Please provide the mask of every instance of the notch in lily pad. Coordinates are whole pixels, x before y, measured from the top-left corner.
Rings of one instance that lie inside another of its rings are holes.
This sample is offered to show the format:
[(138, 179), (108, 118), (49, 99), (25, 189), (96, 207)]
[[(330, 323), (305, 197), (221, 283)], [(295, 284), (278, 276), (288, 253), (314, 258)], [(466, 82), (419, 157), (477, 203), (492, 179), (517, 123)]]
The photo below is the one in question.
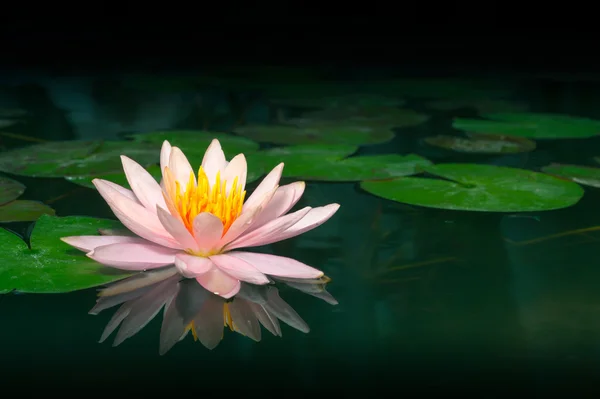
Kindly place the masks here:
[(600, 188), (600, 168), (584, 166), (554, 163), (542, 168), (542, 172), (567, 179), (583, 185)]
[(4, 229), (0, 229), (0, 293), (7, 293), (14, 290), (27, 293), (62, 293), (91, 288), (103, 285), (120, 280), (133, 274), (106, 267), (91, 259), (60, 240), (61, 237), (77, 235), (98, 235), (99, 229), (123, 229), (121, 224), (111, 220), (72, 216), (66, 217), (60, 217), (43, 215), (36, 222), (30, 238), (30, 247), (18, 236)]
[(593, 137), (600, 134), (600, 121), (586, 118), (560, 114), (520, 112), (487, 113), (481, 116), (487, 119), (455, 118), (451, 127), (459, 130), (476, 133), (496, 134), (525, 137), (535, 139), (577, 139)]
[(54, 215), (56, 211), (47, 205), (37, 201), (27, 200), (17, 200), (25, 191), (25, 186), (19, 182), (5, 177), (0, 177), (0, 223), (5, 222), (23, 222), (34, 221), (43, 215)]
[(547, 211), (569, 207), (576, 204), (584, 194), (583, 188), (576, 183), (558, 178), (542, 173), (514, 168), (487, 165), (450, 163), (433, 165), (421, 169), (432, 177), (405, 177), (382, 181), (366, 181), (361, 183), (361, 188), (374, 195), (390, 200), (411, 205), (440, 209), (486, 212), (524, 212)]
[(536, 148), (536, 142), (523, 137), (489, 134), (465, 133), (466, 137), (462, 137), (446, 135), (431, 136), (424, 139), (427, 144), (453, 151), (463, 153), (490, 154), (500, 154), (530, 152)]

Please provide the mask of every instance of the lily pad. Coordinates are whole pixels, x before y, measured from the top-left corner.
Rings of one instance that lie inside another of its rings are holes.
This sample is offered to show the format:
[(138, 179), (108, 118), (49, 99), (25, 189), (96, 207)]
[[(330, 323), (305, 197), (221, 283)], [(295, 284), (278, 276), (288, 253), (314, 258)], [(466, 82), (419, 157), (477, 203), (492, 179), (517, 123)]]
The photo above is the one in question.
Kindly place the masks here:
[(129, 135), (134, 141), (139, 142), (152, 143), (158, 146), (159, 150), (164, 140), (168, 140), (172, 145), (180, 147), (190, 161), (192, 165), (200, 165), (205, 152), (213, 139), (218, 139), (228, 159), (240, 153), (244, 154), (258, 150), (259, 144), (249, 139), (232, 135), (227, 133), (189, 130), (177, 130), (175, 131), (161, 131)]
[(14, 200), (24, 193), (25, 189), (25, 186), (19, 182), (5, 177), (0, 177), (0, 205), (7, 203)]
[(358, 147), (350, 145), (334, 145), (313, 144), (309, 145), (299, 145), (273, 148), (249, 154), (247, 160), (250, 169), (257, 165), (265, 171), (269, 171), (279, 163), (284, 162), (283, 175), (287, 177), (297, 177), (297, 171), (311, 164), (318, 164), (326, 162), (332, 162), (346, 157), (357, 151)]
[(6, 119), (0, 119), (0, 129), (8, 127), (14, 125), (19, 122), (18, 120)]
[(363, 126), (373, 128), (377, 127), (394, 128), (400, 128), (416, 126), (424, 123), (429, 120), (430, 116), (409, 109), (379, 106), (368, 106), (370, 107), (352, 108), (330, 108), (317, 111), (313, 111), (304, 113), (301, 118), (291, 121), (286, 121), (289, 123), (295, 123), (303, 126), (319, 124), (323, 125), (327, 122), (341, 123), (342, 122), (347, 125)]
[(160, 148), (152, 145), (127, 141), (63, 141), (43, 143), (20, 148), (5, 152), (0, 154), (0, 170), (13, 174), (37, 177), (90, 176), (117, 172), (122, 169), (120, 155), (126, 155), (144, 165), (148, 165), (159, 161)]
[(84, 253), (73, 248), (60, 240), (61, 237), (77, 235), (97, 235), (100, 228), (118, 228), (120, 224), (111, 220), (97, 219), (86, 217), (57, 217), (44, 215), (37, 220), (30, 239), (30, 247), (18, 236), (4, 229), (0, 229), (0, 293), (6, 293), (14, 290), (30, 293), (61, 293), (90, 288), (102, 285), (122, 279), (133, 274), (106, 267), (87, 257)]
[(533, 150), (537, 147), (535, 142), (526, 138), (502, 135), (484, 134), (466, 133), (467, 138), (445, 135), (432, 136), (424, 139), (425, 142), (430, 145), (447, 149), (458, 152), (465, 153), (496, 154), (528, 152)]
[(275, 98), (268, 101), (272, 104), (282, 106), (304, 108), (325, 108), (329, 109), (334, 108), (340, 108), (349, 109), (374, 106), (386, 106), (393, 107), (402, 106), (405, 102), (405, 100), (388, 96), (383, 96), (374, 94), (360, 93), (351, 93), (344, 95), (331, 95), (314, 94), (305, 96), (292, 96), (288, 98)]
[(309, 162), (286, 163), (283, 174), (284, 176), (298, 178), (303, 180), (322, 181), (353, 181), (387, 179), (395, 177), (407, 176), (420, 173), (420, 168), (432, 164), (429, 160), (414, 154), (403, 155), (393, 154), (387, 154), (385, 155), (373, 155), (352, 157), (340, 160), (323, 158)]
[(313, 144), (348, 144), (357, 145), (374, 144), (386, 142), (393, 138), (394, 134), (390, 127), (386, 128), (352, 125), (352, 124), (336, 122), (332, 123), (308, 123), (304, 120), (295, 120), (296, 123), (268, 124), (256, 124), (239, 127), (234, 130), (235, 133), (254, 140), (260, 142), (288, 145)]
[(17, 200), (1, 205), (0, 206), (0, 222), (23, 222), (34, 221), (43, 215), (48, 215), (53, 216), (55, 213), (54, 209), (41, 202), (28, 200)]
[(477, 133), (500, 134), (540, 139), (566, 139), (587, 138), (600, 134), (600, 121), (586, 118), (558, 114), (536, 113), (526, 113), (490, 113), (482, 115), (485, 119), (456, 118), (452, 125), (455, 129)]
[[(130, 187), (126, 177), (123, 171), (116, 173), (105, 174), (93, 176), (66, 176), (65, 179), (75, 184), (85, 187), (95, 189), (95, 187), (92, 182), (93, 179), (97, 178), (110, 181), (117, 184), (130, 189)], [(159, 182), (162, 177), (160, 166), (156, 165), (151, 165), (145, 169)]]
[(505, 100), (497, 99), (476, 98), (470, 99), (457, 98), (455, 99), (448, 99), (432, 101), (427, 103), (427, 107), (433, 109), (443, 111), (452, 111), (465, 108), (477, 110), (479, 113), (502, 112), (525, 112), (530, 108), (525, 104)]
[(394, 201), (412, 205), (441, 209), (488, 212), (521, 212), (546, 211), (568, 207), (578, 203), (584, 192), (583, 188), (574, 182), (563, 180), (541, 173), (513, 168), (488, 165), (466, 164), (452, 164), (448, 163), (424, 167), (424, 171), (438, 178), (406, 177), (383, 181), (366, 181), (361, 183), (361, 187), (369, 193)]
[(598, 188), (600, 188), (600, 168), (574, 165), (558, 164), (555, 163), (542, 168), (542, 172), (557, 176), (566, 178), (580, 184)]

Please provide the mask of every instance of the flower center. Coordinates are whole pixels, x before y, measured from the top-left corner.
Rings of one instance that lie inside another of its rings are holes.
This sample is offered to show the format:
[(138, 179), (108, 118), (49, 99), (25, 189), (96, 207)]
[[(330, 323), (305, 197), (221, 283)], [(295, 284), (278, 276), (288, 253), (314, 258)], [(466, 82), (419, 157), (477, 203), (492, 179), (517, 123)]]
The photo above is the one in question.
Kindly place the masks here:
[[(196, 216), (201, 213), (208, 212), (218, 217), (223, 222), (223, 236), (241, 212), (246, 192), (242, 190), (242, 186), (238, 184), (238, 177), (235, 178), (230, 188), (227, 187), (227, 181), (221, 181), (220, 172), (217, 172), (215, 183), (211, 186), (204, 170), (201, 166), (198, 171), (198, 178), (196, 179), (193, 173), (190, 174), (185, 190), (183, 190), (179, 181), (176, 181), (169, 187), (172, 204), (187, 229), (193, 234), (193, 222)], [(170, 171), (165, 167), (167, 175), (170, 175)]]

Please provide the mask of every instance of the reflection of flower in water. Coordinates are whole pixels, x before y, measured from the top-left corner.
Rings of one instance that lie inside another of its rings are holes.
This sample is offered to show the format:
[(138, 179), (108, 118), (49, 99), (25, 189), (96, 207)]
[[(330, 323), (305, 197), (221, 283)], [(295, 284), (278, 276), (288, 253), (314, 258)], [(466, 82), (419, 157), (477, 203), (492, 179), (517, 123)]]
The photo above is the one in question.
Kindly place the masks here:
[[(256, 341), (261, 341), (261, 325), (275, 336), (282, 336), (281, 321), (302, 332), (309, 333), (309, 327), (296, 311), (279, 296), (279, 290), (273, 285), (254, 285), (243, 283), (238, 294), (234, 298), (227, 299), (206, 290), (194, 279), (182, 279), (174, 266), (137, 275), (109, 286), (100, 292), (100, 297), (90, 313), (95, 314), (114, 306), (121, 305), (110, 320), (103, 333), (100, 342), (105, 340), (119, 327), (113, 346), (116, 346), (136, 334), (164, 308), (164, 313), (160, 335), (160, 354), (164, 354), (191, 332), (195, 340), (199, 340), (208, 349), (214, 349), (223, 338), (225, 326)], [(333, 305), (338, 303), (325, 289), (328, 279), (324, 278), (311, 280), (289, 279), (279, 281), (301, 291), (320, 298)]]

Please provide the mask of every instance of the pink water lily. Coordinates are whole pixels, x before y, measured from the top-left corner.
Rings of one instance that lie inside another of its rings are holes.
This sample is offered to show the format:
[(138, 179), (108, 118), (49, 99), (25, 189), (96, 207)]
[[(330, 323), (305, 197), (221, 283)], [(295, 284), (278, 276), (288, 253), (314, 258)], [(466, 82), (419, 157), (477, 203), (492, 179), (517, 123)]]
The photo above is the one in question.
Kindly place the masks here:
[(137, 236), (80, 236), (62, 237), (63, 241), (87, 253), (87, 256), (105, 265), (125, 270), (136, 271), (148, 270), (174, 264), (184, 277), (194, 278), (206, 289), (225, 298), (233, 297), (240, 289), (240, 281), (261, 285), (269, 283), (268, 276), (299, 279), (313, 279), (323, 277), (323, 272), (293, 259), (274, 255), (240, 251), (241, 248), (255, 247), (276, 242), (302, 234), (324, 223), (339, 209), (339, 204), (331, 204), (321, 207), (307, 207), (288, 213), (301, 197), (305, 187), (304, 182), (295, 182), (287, 185), (279, 186), (283, 163), (276, 166), (262, 181), (244, 202), (247, 167), (245, 155), (239, 154), (227, 162), (219, 141), (215, 139), (210, 143), (196, 176), (184, 152), (164, 141), (160, 155), (162, 180), (160, 184), (141, 166), (127, 156), (121, 156), (124, 171), (132, 191), (103, 179), (94, 179), (93, 183), (119, 220)]

